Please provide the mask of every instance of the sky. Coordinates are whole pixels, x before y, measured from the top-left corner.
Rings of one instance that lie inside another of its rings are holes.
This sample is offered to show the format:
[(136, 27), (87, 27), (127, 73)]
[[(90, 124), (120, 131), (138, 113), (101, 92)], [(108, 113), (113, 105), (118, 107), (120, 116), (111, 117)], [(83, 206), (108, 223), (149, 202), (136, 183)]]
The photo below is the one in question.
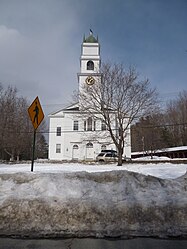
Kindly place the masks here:
[(80, 61), (81, 45), (84, 34), (88, 36), (91, 28), (95, 36), (98, 36), (101, 47), (101, 56), (102, 62), (123, 63), (125, 67), (132, 65), (136, 67), (137, 71), (142, 78), (149, 78), (152, 87), (156, 87), (161, 97), (161, 101), (176, 97), (180, 91), (187, 90), (187, 0), (0, 0), (0, 81), (5, 88), (9, 85), (16, 87), (20, 95), (27, 98), (30, 103), (38, 96), (46, 114), (59, 109), (63, 106), (71, 102), (73, 92), (78, 89), (78, 82), (77, 75), (80, 71)]

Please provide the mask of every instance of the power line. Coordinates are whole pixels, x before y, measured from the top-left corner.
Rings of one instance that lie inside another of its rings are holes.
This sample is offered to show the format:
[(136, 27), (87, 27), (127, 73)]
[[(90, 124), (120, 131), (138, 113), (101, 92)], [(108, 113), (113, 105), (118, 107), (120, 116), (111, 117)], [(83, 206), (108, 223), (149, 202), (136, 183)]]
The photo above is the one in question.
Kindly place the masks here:
[(187, 126), (187, 123), (176, 123), (174, 124), (167, 124), (155, 125), (143, 126), (138, 127), (140, 128), (157, 128), (164, 127), (179, 126)]
[[(173, 127), (178, 126), (187, 126), (187, 123), (174, 123), (172, 124), (165, 124), (157, 125), (141, 126), (137, 127), (140, 128), (144, 128), (148, 129), (153, 128), (170, 127), (175, 126)], [(92, 131), (84, 130), (80, 130), (76, 131), (72, 130), (61, 130), (61, 133), (81, 133), (98, 132), (102, 132), (107, 131), (109, 130), (104, 130), (98, 129), (96, 130), (90, 130)], [(33, 133), (33, 129), (32, 131), (8, 131), (10, 135), (11, 134), (31, 134)], [(42, 131), (38, 131), (35, 133), (40, 134), (56, 134), (57, 132), (56, 130), (54, 131), (43, 130), (45, 131), (40, 130)], [(113, 129), (111, 130), (113, 131), (115, 131), (119, 130), (115, 128)]]

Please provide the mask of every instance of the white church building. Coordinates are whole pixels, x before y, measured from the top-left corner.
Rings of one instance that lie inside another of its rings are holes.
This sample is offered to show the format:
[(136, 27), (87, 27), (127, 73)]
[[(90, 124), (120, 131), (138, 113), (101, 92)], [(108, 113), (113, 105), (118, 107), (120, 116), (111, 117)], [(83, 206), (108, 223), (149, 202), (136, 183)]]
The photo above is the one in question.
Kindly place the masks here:
[[(82, 115), (81, 111), (79, 107), (79, 103), (76, 103), (63, 109), (57, 111), (49, 115), (49, 159), (52, 160), (79, 160), (77, 161), (87, 160), (91, 161), (95, 160), (97, 155), (104, 149), (113, 150), (117, 150), (111, 138), (105, 133), (109, 133), (108, 132), (105, 125), (100, 118), (94, 119), (88, 116)], [(86, 39), (84, 36), (83, 42), (81, 47), (80, 68), (80, 72), (78, 73), (78, 77), (79, 91), (81, 91), (81, 87), (85, 84), (91, 85), (99, 77), (101, 77), (99, 71), (101, 63), (100, 52), (100, 45), (97, 38), (94, 37), (92, 31)], [(124, 156), (131, 157), (130, 129), (126, 137), (126, 146), (124, 150)], [(115, 121), (112, 128), (117, 130)]]

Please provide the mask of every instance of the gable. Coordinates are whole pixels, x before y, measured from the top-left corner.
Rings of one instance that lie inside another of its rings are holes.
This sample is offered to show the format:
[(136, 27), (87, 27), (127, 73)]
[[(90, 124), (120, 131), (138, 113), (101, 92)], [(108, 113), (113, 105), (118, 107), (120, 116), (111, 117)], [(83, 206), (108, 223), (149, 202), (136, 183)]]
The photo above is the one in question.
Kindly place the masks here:
[(69, 111), (74, 111), (74, 110), (78, 111), (79, 109), (79, 103), (78, 102), (76, 103), (71, 105), (65, 108), (64, 110)]
[(79, 103), (77, 103), (79, 102), (75, 103), (62, 109), (61, 109), (50, 114), (49, 113), (49, 117), (51, 117), (54, 116), (52, 117), (59, 116), (57, 117), (61, 116), (64, 116), (64, 113), (75, 111), (79, 111)]

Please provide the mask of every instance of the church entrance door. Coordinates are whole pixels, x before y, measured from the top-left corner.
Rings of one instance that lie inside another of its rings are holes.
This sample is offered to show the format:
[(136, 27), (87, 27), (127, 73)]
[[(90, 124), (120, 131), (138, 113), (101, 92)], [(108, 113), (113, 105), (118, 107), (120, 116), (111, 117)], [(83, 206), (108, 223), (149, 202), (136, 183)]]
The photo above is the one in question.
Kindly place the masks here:
[(93, 144), (89, 142), (89, 143), (86, 144), (86, 159), (94, 159), (94, 155)]
[(72, 156), (73, 161), (74, 160), (78, 160), (79, 158), (79, 149), (78, 145), (73, 145)]

